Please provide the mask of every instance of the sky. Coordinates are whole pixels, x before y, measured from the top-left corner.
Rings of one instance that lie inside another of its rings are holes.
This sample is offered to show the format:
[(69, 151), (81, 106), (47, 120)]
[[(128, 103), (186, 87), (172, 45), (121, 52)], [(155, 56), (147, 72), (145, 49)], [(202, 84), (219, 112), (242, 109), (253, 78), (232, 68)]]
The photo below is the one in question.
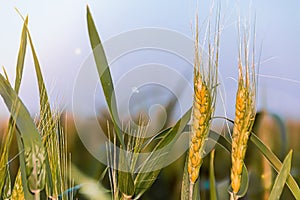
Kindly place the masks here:
[[(177, 0), (127, 0), (111, 0), (85, 1), (81, 0), (24, 1), (11, 1), (0, 2), (0, 64), (4, 66), (8, 73), (10, 80), (14, 80), (16, 63), (22, 26), (22, 19), (14, 8), (16, 8), (24, 15), (29, 15), (29, 27), (42, 69), (48, 91), (53, 108), (65, 109), (72, 111), (73, 92), (76, 84), (76, 78), (80, 70), (91, 57), (91, 48), (89, 43), (86, 19), (86, 4), (90, 7), (100, 36), (108, 55), (112, 55), (116, 49), (133, 45), (138, 41), (138, 36), (127, 41), (121, 40), (120, 44), (112, 44), (120, 35), (124, 35), (128, 32), (147, 28), (151, 31), (160, 29), (174, 36), (181, 36), (177, 48), (173, 38), (158, 36), (158, 42), (163, 43), (162, 39), (166, 40), (170, 39), (170, 43), (175, 44), (172, 48), (180, 49), (181, 45), (188, 44), (193, 40), (195, 12), (199, 13), (200, 22), (205, 21), (209, 15), (211, 1), (198, 0), (198, 4), (192, 0), (181, 1)], [(254, 0), (250, 1), (224, 0), (222, 4), (222, 28), (219, 65), (221, 85), (220, 92), (224, 103), (220, 100), (220, 104), (226, 108), (226, 115), (232, 118), (234, 114), (234, 109), (237, 73), (237, 55), (238, 39), (237, 32), (238, 12), (242, 19), (250, 19), (253, 23), (254, 13), (256, 17), (256, 61), (259, 65), (257, 106), (258, 110), (262, 108), (285, 117), (300, 118), (300, 84), (300, 62), (299, 58), (300, 34), (300, 14), (298, 10), (300, 2), (296, 0), (285, 1), (277, 0)], [(156, 51), (146, 50), (121, 56), (111, 65), (113, 78), (116, 84), (127, 77), (129, 71), (139, 66), (152, 63), (176, 68), (176, 72), (182, 73), (185, 78), (191, 83), (192, 79), (192, 69), (188, 61), (172, 57), (170, 53), (164, 53)], [(20, 95), (21, 99), (33, 115), (38, 112), (38, 92), (31, 53), (28, 48), (22, 85)], [(162, 77), (154, 72), (143, 75), (135, 74), (136, 79), (142, 80), (146, 77), (155, 81), (168, 77), (168, 72), (162, 72)], [(8, 116), (8, 112), (1, 98), (0, 103), (0, 117)], [(132, 86), (133, 95), (140, 90)], [(95, 100), (103, 105), (103, 97)], [(158, 103), (149, 99), (149, 95), (144, 97), (154, 104)], [(84, 98), (80, 99), (79, 95), (79, 104), (84, 104)], [(136, 101), (140, 98), (132, 96), (132, 102)], [(125, 94), (116, 90), (121, 97)], [(157, 91), (169, 90), (161, 88)], [(171, 84), (174, 89), (171, 81), (166, 85)], [(143, 90), (147, 91), (146, 85)]]

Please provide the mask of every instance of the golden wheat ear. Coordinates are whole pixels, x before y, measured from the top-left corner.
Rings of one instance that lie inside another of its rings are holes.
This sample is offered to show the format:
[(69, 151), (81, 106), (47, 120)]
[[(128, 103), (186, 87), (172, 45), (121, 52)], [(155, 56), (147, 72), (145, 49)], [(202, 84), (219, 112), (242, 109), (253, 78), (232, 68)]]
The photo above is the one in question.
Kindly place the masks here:
[(202, 164), (206, 140), (207, 140), (210, 128), (211, 120), (214, 114), (216, 95), (216, 87), (218, 78), (218, 62), (219, 40), (220, 33), (219, 24), (219, 16), (217, 17), (213, 40), (210, 39), (211, 25), (210, 20), (208, 23), (206, 37), (205, 36), (203, 44), (207, 43), (202, 47), (207, 47), (208, 51), (204, 53), (204, 50), (199, 48), (199, 40), (198, 17), (197, 15), (196, 20), (195, 48), (194, 69), (194, 95), (193, 100), (192, 123), (189, 152), (187, 160), (188, 165), (187, 166), (190, 183), (190, 199), (192, 198), (193, 184), (198, 180), (200, 168)]
[[(238, 83), (238, 87), (236, 95), (235, 117), (232, 138), (232, 147), (231, 160), (232, 164), (231, 171), (231, 185), (233, 193), (232, 194), (232, 199), (238, 199), (237, 193), (239, 192), (241, 185), (241, 178), (243, 166), (245, 155), (247, 148), (248, 139), (251, 132), (255, 117), (256, 112), (255, 109), (256, 83), (255, 85), (255, 72), (253, 59), (251, 67), (249, 63), (248, 44), (247, 46), (248, 40), (246, 34), (244, 34), (244, 37), (240, 46), (239, 59), (238, 68), (239, 72)], [(245, 56), (244, 65), (243, 65), (241, 56), (242, 46), (244, 46), (243, 50)], [(251, 75), (253, 77), (250, 79)], [(254, 57), (254, 50), (253, 55)]]

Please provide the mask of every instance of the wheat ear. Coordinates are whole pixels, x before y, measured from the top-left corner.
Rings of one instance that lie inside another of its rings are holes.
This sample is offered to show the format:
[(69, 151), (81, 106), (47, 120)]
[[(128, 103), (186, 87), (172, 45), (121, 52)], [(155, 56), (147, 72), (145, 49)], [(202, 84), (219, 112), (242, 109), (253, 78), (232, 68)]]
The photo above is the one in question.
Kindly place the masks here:
[[(232, 194), (232, 199), (238, 199), (237, 193), (240, 189), (241, 185), (241, 178), (244, 160), (248, 142), (249, 136), (251, 132), (255, 117), (256, 112), (255, 109), (255, 99), (256, 91), (255, 80), (254, 59), (252, 59), (252, 64), (251, 68), (249, 64), (248, 45), (247, 36), (244, 36), (244, 42), (245, 66), (244, 68), (242, 64), (241, 53), (241, 47), (240, 45), (239, 59), (238, 68), (239, 66), (238, 88), (236, 96), (236, 100), (235, 117), (233, 130), (232, 141), (232, 148), (231, 159), (232, 163), (231, 174), (231, 186), (233, 191)], [(254, 49), (252, 55), (254, 58)]]
[[(190, 182), (190, 199), (192, 198), (193, 188), (194, 184), (198, 178), (201, 165), (202, 164), (206, 140), (207, 140), (210, 128), (211, 119), (214, 113), (215, 106), (216, 92), (218, 72), (218, 62), (219, 40), (219, 18), (217, 18), (213, 42), (208, 38), (204, 37), (204, 45), (207, 39), (207, 46), (208, 48), (207, 61), (204, 61), (204, 57), (205, 53), (203, 49), (199, 50), (199, 41), (198, 20), (197, 16), (196, 21), (195, 53), (194, 64), (194, 94), (193, 103), (192, 122), (192, 126), (190, 144), (189, 152), (188, 157), (188, 171)], [(210, 35), (210, 22), (209, 20), (207, 30), (209, 38)]]

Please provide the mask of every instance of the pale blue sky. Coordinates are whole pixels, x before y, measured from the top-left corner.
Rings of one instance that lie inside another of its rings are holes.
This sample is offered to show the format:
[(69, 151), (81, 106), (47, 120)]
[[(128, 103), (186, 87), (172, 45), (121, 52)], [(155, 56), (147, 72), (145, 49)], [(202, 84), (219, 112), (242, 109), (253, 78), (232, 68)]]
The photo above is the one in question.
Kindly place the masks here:
[[(19, 9), (21, 13), (29, 15), (29, 26), (42, 68), (52, 103), (68, 107), (71, 103), (73, 78), (76, 74), (80, 66), (91, 52), (86, 27), (86, 5), (89, 4), (103, 42), (118, 34), (134, 29), (148, 27), (156, 27), (170, 29), (181, 33), (192, 38), (191, 24), (194, 19), (196, 9), (194, 0), (157, 0), (151, 1), (147, 0), (113, 0), (85, 1), (81, 0), (73, 1), (69, 0), (61, 1), (56, 0), (48, 1), (13, 1), (0, 2), (0, 64), (5, 66), (11, 80), (13, 80), (16, 60), (22, 24), (22, 20), (14, 9), (15, 7)], [(285, 1), (277, 0), (257, 0), (247, 1), (228, 0), (222, 2), (222, 13), (224, 17), (224, 28), (221, 40), (220, 70), (223, 78), (223, 84), (226, 89), (226, 105), (229, 116), (233, 115), (233, 107), (235, 99), (235, 90), (236, 84), (230, 77), (236, 78), (237, 74), (237, 33), (236, 26), (238, 9), (244, 17), (248, 16), (250, 2), (252, 2), (252, 10), (256, 12), (257, 46), (263, 45), (261, 61), (266, 61), (261, 64), (260, 72), (263, 76), (259, 80), (259, 86), (258, 107), (264, 107), (271, 111), (282, 115), (300, 118), (300, 64), (299, 58), (300, 34), (300, 2), (296, 0)], [(30, 53), (28, 52), (24, 74), (24, 79), (21, 90), (21, 98), (33, 114), (38, 110), (37, 88)], [(201, 20), (208, 16), (210, 1), (199, 0), (198, 10)], [(0, 103), (0, 115), (8, 115), (1, 98)], [(267, 78), (266, 76), (282, 77), (282, 79)]]

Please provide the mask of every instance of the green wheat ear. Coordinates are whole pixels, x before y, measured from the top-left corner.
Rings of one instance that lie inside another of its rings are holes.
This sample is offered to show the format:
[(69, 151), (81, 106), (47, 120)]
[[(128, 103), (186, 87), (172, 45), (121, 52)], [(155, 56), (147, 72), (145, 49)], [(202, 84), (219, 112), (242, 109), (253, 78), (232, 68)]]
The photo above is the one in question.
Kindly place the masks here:
[(25, 152), (24, 154), (25, 156), (26, 174), (28, 182), (28, 186), (31, 192), (35, 194), (38, 194), (44, 189), (45, 185), (46, 171), (46, 167), (45, 163), (46, 157), (45, 158), (46, 153), (44, 149), (44, 147), (41, 147), (37, 145), (33, 142), (31, 148), (25, 148)]

